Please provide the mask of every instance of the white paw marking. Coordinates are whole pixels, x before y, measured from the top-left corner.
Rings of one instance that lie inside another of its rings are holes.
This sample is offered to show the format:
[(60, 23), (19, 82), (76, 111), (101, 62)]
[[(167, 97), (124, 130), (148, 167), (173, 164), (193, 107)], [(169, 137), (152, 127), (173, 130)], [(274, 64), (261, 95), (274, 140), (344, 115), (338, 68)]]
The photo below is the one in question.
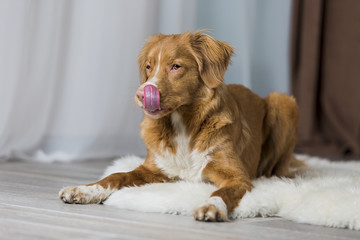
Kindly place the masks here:
[(66, 187), (60, 190), (59, 195), (59, 197), (63, 202), (68, 203), (88, 204), (89, 203), (100, 203), (104, 201), (112, 192), (110, 188), (104, 189), (102, 186), (94, 184), (96, 185), (88, 186)]
[(220, 222), (223, 221), (227, 221), (228, 219), (227, 207), (221, 197), (211, 197), (194, 212), (194, 218), (199, 221), (208, 221), (212, 222), (216, 221)]

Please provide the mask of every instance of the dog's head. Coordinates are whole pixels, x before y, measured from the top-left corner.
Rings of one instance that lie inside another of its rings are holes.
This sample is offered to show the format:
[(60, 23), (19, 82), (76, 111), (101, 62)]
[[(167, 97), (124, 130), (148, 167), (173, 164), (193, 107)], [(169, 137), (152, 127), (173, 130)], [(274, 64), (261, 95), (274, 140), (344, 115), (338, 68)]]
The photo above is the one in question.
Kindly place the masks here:
[(192, 33), (188, 32), (187, 33), (174, 35), (163, 35), (161, 34), (153, 36), (149, 39), (141, 51), (138, 58), (138, 62), (141, 80), (141, 85), (136, 93), (135, 100), (138, 106), (143, 108), (146, 115), (156, 119), (164, 116), (174, 111), (184, 105), (192, 104), (200, 95), (218, 87), (223, 83), (223, 76), (229, 64), (233, 49), (230, 45), (224, 42), (216, 40), (209, 36), (201, 32)]

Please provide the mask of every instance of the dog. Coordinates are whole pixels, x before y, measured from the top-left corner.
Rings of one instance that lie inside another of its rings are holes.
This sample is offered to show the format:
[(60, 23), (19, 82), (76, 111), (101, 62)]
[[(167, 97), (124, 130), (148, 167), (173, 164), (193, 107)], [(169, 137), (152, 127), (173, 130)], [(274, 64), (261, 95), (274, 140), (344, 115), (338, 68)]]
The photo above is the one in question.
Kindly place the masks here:
[(135, 102), (144, 112), (144, 119), (141, 125), (141, 134), (147, 147), (147, 155), (144, 163), (132, 171), (125, 173), (115, 173), (95, 183), (82, 186), (62, 188), (58, 196), (66, 203), (101, 203), (113, 192), (124, 187), (181, 180), (192, 181), (202, 181), (211, 183), (219, 188), (193, 213), (195, 219), (201, 221), (227, 221), (231, 212), (239, 205), (244, 194), (254, 188), (250, 180), (262, 176), (291, 177), (290, 163), (297, 160), (293, 157), (293, 150), (297, 140), (298, 110), (295, 99), (288, 95), (274, 92), (263, 99), (244, 86), (235, 84), (225, 85), (223, 78), (235, 50), (228, 43), (216, 40), (202, 31), (171, 35), (158, 34), (151, 37), (140, 52), (138, 58), (141, 83), (135, 95)]

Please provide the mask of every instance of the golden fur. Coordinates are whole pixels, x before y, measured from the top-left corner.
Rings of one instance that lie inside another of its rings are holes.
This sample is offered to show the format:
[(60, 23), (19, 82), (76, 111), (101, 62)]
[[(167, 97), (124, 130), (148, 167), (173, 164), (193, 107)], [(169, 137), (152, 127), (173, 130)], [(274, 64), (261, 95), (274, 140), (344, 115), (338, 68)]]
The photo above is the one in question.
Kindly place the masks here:
[[(158, 79), (156, 84), (161, 96), (160, 101), (162, 110), (153, 114), (146, 114), (141, 125), (141, 133), (147, 148), (148, 153), (144, 164), (132, 172), (114, 174), (92, 185), (97, 184), (105, 188), (119, 189), (124, 186), (141, 185), (147, 183), (168, 181), (176, 179), (167, 175), (165, 170), (157, 166), (156, 157), (166, 151), (175, 156), (179, 147), (174, 139), (177, 134), (172, 123), (171, 116), (175, 111), (179, 114), (186, 129), (186, 134), (189, 138), (189, 151), (207, 152), (207, 156), (211, 159), (202, 170), (200, 179), (214, 184), (219, 188), (210, 197), (220, 197), (226, 205), (227, 213), (210, 203), (202, 206), (194, 213), (195, 219), (203, 221), (227, 221), (227, 216), (239, 203), (243, 195), (252, 189), (251, 179), (261, 176), (290, 176), (289, 165), (293, 158), (292, 154), (297, 138), (298, 110), (294, 98), (284, 94), (274, 93), (263, 99), (242, 85), (225, 85), (223, 79), (224, 74), (229, 64), (233, 49), (228, 43), (216, 40), (202, 32), (188, 33), (173, 35), (156, 35), (151, 37), (139, 54), (138, 61), (142, 84), (140, 90), (149, 79)], [(138, 105), (142, 107), (141, 98), (136, 95), (135, 100)], [(158, 72), (154, 73), (157, 65)]]

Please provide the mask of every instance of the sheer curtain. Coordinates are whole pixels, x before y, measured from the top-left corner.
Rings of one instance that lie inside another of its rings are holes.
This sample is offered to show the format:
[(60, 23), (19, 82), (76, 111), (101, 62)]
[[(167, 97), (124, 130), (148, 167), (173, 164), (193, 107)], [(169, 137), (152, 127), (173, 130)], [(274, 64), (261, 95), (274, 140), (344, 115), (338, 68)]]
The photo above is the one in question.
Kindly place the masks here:
[[(272, 0), (276, 7), (258, 0), (226, 1), (182, 0), (169, 1), (151, 0), (67, 0), (59, 1), (37, 0), (0, 0), (0, 159), (20, 158), (24, 159), (49, 162), (54, 160), (63, 161), (92, 158), (98, 159), (130, 154), (142, 155), (146, 152), (141, 140), (138, 126), (142, 118), (142, 113), (134, 104), (133, 97), (138, 85), (137, 54), (150, 34), (161, 32), (166, 33), (178, 33), (190, 30), (210, 28), (216, 38), (229, 42), (239, 49), (227, 76), (228, 82), (244, 83), (263, 96), (270, 90), (288, 91), (287, 63), (288, 21), (291, 4), (284, 4), (288, 0)], [(264, 28), (272, 14), (283, 17), (286, 21), (278, 27), (277, 22), (283, 22), (281, 17), (275, 17), (273, 28), (281, 28), (273, 35)], [(266, 46), (273, 49), (280, 39), (285, 46), (275, 55), (279, 61), (271, 67), (271, 52)], [(258, 85), (263, 76), (268, 79), (266, 83), (267, 88)], [(258, 65), (262, 67), (261, 72), (254, 71)]]

